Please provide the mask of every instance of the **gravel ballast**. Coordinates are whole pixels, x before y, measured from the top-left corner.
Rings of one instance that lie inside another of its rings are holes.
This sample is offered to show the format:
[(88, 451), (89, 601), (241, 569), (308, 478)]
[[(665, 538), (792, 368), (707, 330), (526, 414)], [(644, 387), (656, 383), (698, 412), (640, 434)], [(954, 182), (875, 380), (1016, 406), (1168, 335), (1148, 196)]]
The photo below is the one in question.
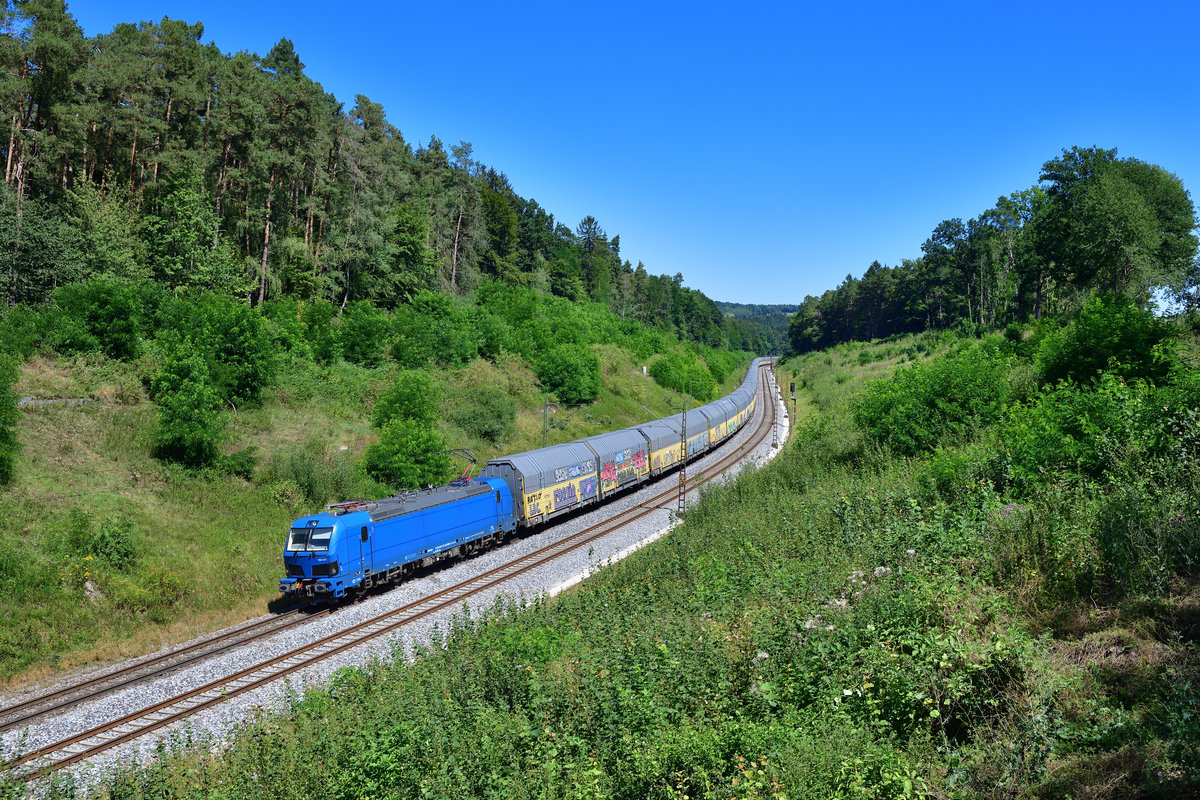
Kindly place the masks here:
[[(165, 677), (126, 689), (44, 720), (24, 731), (8, 732), (0, 740), (5, 759), (42, 747), (231, 674), (250, 665), (290, 651), (485, 572), (648, 499), (678, 479), (675, 473), (593, 510), (506, 545), (409, 580), (390, 591), (373, 595), (310, 623), (188, 667)], [(230, 731), (257, 709), (281, 709), (306, 686), (323, 684), (338, 669), (411, 655), (416, 645), (428, 642), (433, 629), (448, 630), (453, 615), (464, 613), (461, 606), (437, 612), (411, 623), (396, 632), (328, 658), (307, 669), (193, 715), (183, 722), (148, 734), (65, 770), (73, 775), (76, 786), (85, 787), (100, 781), (111, 768), (151, 760), (164, 744), (190, 742), (218, 748)], [(619, 528), (582, 548), (513, 578), (500, 587), (472, 596), (470, 609), (489, 609), (501, 595), (517, 599), (557, 594), (668, 533), (675, 526), (674, 497), (663, 508)], [(743, 469), (755, 468), (777, 456), (770, 432), (760, 446), (750, 449), (746, 444), (755, 425), (751, 423), (713, 453), (688, 465), (688, 476), (695, 476), (732, 451), (747, 449), (742, 462), (716, 481), (727, 482)], [(790, 421), (771, 376), (769, 394), (775, 400), (780, 443), (787, 439)], [(689, 505), (698, 499), (698, 489), (687, 494)], [(755, 422), (765, 409), (760, 405)]]

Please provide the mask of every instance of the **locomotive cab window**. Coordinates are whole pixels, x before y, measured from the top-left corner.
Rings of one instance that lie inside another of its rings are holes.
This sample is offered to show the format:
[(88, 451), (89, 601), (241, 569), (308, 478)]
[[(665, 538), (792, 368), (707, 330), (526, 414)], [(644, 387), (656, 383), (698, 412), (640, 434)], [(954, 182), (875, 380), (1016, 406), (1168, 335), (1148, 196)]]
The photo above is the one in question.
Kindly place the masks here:
[(332, 530), (332, 526), (322, 528), (291, 528), (287, 547), (287, 551), (328, 551)]

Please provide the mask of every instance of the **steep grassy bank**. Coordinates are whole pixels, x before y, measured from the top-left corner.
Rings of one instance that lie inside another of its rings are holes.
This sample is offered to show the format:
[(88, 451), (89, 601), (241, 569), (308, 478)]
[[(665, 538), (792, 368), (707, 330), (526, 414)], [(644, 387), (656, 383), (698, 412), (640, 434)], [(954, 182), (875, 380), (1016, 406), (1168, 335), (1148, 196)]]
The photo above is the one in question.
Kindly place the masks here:
[[(111, 797), (810, 797), (1019, 797), (1190, 796), (1198, 792), (1196, 563), (1169, 548), (1120, 549), (1117, 544), (1192, 524), (1194, 509), (1163, 517), (1160, 506), (1131, 496), (1131, 482), (1083, 479), (1080, 463), (1047, 471), (1043, 481), (1024, 482), (1017, 422), (1044, 407), (1045, 395), (1026, 385), (1021, 403), (991, 411), (975, 378), (1003, 362), (1005, 391), (1024, 384), (1029, 359), (1007, 357), (999, 341), (955, 343), (950, 337), (843, 347), (785, 364), (812, 405), (784, 454), (765, 470), (708, 493), (682, 529), (559, 598), (524, 609), (495, 608), (485, 620), (461, 621), (416, 662), (345, 671), (326, 689), (299, 697), (289, 713), (251, 722), (218, 757), (186, 746), (109, 784)], [(901, 397), (922, 399), (911, 380), (936, 374), (942, 404), (893, 406), (897, 430), (906, 419), (937, 433), (938, 449), (903, 457), (869, 430), (889, 386), (901, 386)], [(938, 354), (903, 379), (861, 392), (865, 378), (930, 352)], [(1179, 473), (1154, 502), (1169, 505), (1195, 493), (1190, 476)], [(1127, 443), (1108, 453), (1112, 470), (1140, 455)], [(1148, 444), (1141, 455), (1166, 458)]]
[[(385, 495), (389, 490), (365, 477), (356, 466), (366, 446), (378, 436), (368, 421), (374, 404), (400, 371), (394, 364), (370, 369), (339, 361), (325, 367), (300, 356), (287, 359), (258, 406), (231, 411), (222, 448), (233, 453), (254, 446), (259, 466), (243, 476), (189, 471), (151, 456), (157, 413), (142, 384), (154, 361), (120, 362), (95, 354), (75, 357), (37, 356), (22, 367), (15, 395), (39, 398), (90, 398), (90, 404), (44, 404), (23, 409), (19, 429), (22, 449), (15, 482), (0, 491), (0, 525), (8, 533), (0, 543), (0, 583), (7, 609), (0, 626), (0, 673), (5, 687), (14, 687), (59, 670), (139, 654), (266, 611), (277, 595), (283, 532), (292, 519), (336, 497)], [(434, 372), (441, 396), (436, 425), (450, 447), (472, 447), (481, 464), (492, 456), (542, 446), (544, 394), (530, 365), (515, 355), (502, 354)], [(603, 387), (598, 399), (574, 413), (572, 425), (556, 425), (566, 413), (549, 413), (548, 441), (556, 442), (672, 413), (682, 396), (641, 375), (641, 366), (661, 357), (653, 354), (643, 361), (618, 345), (596, 345)], [(512, 421), (501, 429), (473, 427), (480, 394), (490, 390), (510, 402)], [(729, 391), (742, 377), (740, 369), (728, 375), (722, 390)]]

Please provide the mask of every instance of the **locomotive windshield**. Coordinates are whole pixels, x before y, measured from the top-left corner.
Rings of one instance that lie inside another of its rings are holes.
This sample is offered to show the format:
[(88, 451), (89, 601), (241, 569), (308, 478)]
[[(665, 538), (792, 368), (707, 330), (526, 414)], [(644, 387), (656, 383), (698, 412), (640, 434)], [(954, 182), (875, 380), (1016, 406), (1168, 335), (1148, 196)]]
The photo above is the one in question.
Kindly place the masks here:
[(322, 527), (320, 528), (291, 528), (287, 547), (287, 551), (328, 551), (333, 527)]

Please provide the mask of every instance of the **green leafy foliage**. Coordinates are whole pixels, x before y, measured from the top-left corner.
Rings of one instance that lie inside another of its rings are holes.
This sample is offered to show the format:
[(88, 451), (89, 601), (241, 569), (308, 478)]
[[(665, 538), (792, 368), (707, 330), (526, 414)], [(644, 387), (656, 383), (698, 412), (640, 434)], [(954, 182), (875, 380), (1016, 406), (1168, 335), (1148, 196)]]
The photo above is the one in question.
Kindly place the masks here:
[(54, 291), (51, 300), (51, 308), (47, 311), (51, 345), (60, 352), (87, 352), (100, 350), (113, 359), (128, 360), (137, 357), (140, 348), (137, 328), (138, 308), (136, 293), (130, 285), (109, 282), (97, 279), (86, 283), (69, 284)]
[(598, 357), (588, 346), (564, 344), (548, 350), (536, 364), (537, 376), (545, 388), (556, 396), (560, 402), (569, 403), (588, 402), (596, 398), (600, 390), (600, 362)]
[(168, 351), (162, 367), (153, 380), (152, 390), (158, 409), (158, 427), (153, 437), (155, 453), (158, 457), (190, 467), (204, 467), (213, 463), (219, 455), (218, 444), (222, 436), (225, 420), (220, 411), (220, 394), (211, 382), (206, 364), (189, 343), (182, 341), (172, 345)]
[(348, 306), (342, 318), (341, 333), (342, 352), (345, 359), (350, 362), (368, 368), (378, 367), (382, 364), (387, 351), (390, 323), (386, 313), (366, 301), (359, 301)]
[(359, 477), (356, 471), (353, 457), (346, 451), (327, 454), (323, 445), (315, 441), (302, 446), (289, 447), (275, 453), (261, 478), (261, 482), (270, 485), (286, 485), (295, 487), (308, 504), (320, 506), (333, 500), (345, 499), (359, 493)]
[(277, 370), (276, 350), (262, 315), (244, 303), (213, 293), (207, 293), (194, 300), (170, 300), (160, 308), (159, 317), (169, 349), (173, 340), (185, 341), (194, 353), (204, 360), (206, 373), (223, 398), (236, 405), (257, 405), (261, 400), (263, 392)]
[[(715, 377), (711, 370), (699, 365), (694, 354), (687, 350), (673, 349), (658, 360), (651, 364), (648, 371), (651, 377), (660, 385), (694, 397), (702, 403), (713, 399), (716, 386)], [(722, 372), (720, 365), (717, 372)]]
[(1112, 370), (1128, 379), (1144, 378), (1154, 380), (1161, 379), (1169, 369), (1169, 359), (1163, 357), (1160, 347), (1171, 335), (1169, 327), (1146, 310), (1139, 308), (1126, 298), (1114, 295), (1102, 295), (1090, 299), (1080, 311), (1078, 318), (1060, 330), (1051, 332), (1042, 339), (1038, 348), (1036, 359), (1042, 381), (1052, 383), (1066, 379), (1082, 382), (1094, 379), (1107, 370)]
[(300, 313), (305, 338), (314, 359), (320, 364), (330, 364), (341, 355), (341, 330), (333, 323), (337, 313), (331, 302), (323, 300), (314, 300), (304, 305)]
[(431, 373), (424, 370), (405, 370), (398, 375), (389, 390), (377, 402), (372, 412), (371, 420), (373, 427), (382, 428), (392, 419), (400, 419), (431, 423), (437, 418), (441, 392), (441, 387)]
[(382, 428), (379, 440), (368, 447), (363, 456), (363, 468), (371, 478), (394, 489), (415, 489), (430, 485), (440, 485), (452, 476), (453, 466), (448, 456), (442, 452), (446, 449), (443, 439), (428, 423), (418, 420), (392, 418)]
[(870, 384), (856, 402), (854, 413), (855, 423), (870, 437), (902, 454), (911, 455), (932, 450), (940, 443), (962, 438), (974, 431), (999, 419), (1008, 398), (1009, 358), (985, 351), (981, 346), (969, 346), (948, 357), (929, 363), (898, 368), (891, 379)]
[(17, 459), (20, 449), (17, 428), (20, 421), (20, 413), (15, 404), (16, 399), (13, 393), (13, 389), (17, 376), (14, 359), (10, 356), (0, 353), (0, 485), (7, 484), (13, 479)]
[(67, 548), (77, 556), (90, 557), (118, 571), (128, 571), (136, 565), (142, 548), (141, 535), (135, 524), (127, 518), (116, 516), (105, 517), (97, 523), (89, 514), (76, 510), (72, 514), (67, 533)]
[(395, 340), (391, 352), (392, 359), (405, 368), (417, 368), (435, 364), (443, 366), (462, 366), (478, 355), (478, 343), (469, 315), (459, 308), (449, 296), (424, 290), (416, 296), (411, 305), (397, 308), (393, 321)]
[(503, 390), (495, 387), (481, 386), (472, 389), (469, 395), (458, 403), (451, 416), (454, 422), (471, 436), (477, 437), (493, 444), (499, 443), (510, 431), (515, 423), (516, 413), (516, 404), (513, 398)]
[(31, 357), (43, 340), (45, 335), (44, 327), (46, 323), (41, 312), (24, 305), (18, 305), (0, 310), (0, 353), (7, 353), (25, 360)]

